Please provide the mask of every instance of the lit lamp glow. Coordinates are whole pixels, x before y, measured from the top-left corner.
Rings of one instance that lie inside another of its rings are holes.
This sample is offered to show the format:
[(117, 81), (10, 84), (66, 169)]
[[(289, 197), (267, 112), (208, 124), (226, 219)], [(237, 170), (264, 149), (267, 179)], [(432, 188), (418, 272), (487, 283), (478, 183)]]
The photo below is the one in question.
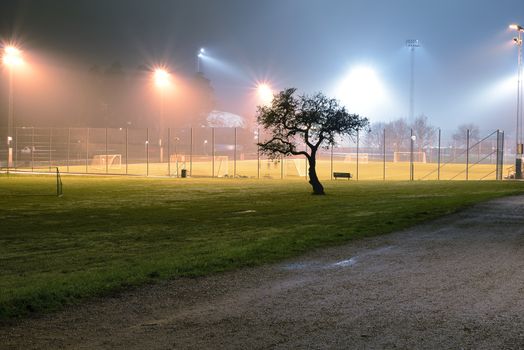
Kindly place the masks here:
[(170, 75), (168, 71), (166, 69), (162, 68), (156, 68), (154, 72), (154, 79), (155, 85), (161, 88), (163, 88), (169, 85), (170, 79)]
[(260, 101), (265, 105), (270, 104), (273, 98), (273, 92), (270, 86), (266, 83), (259, 83), (257, 87), (257, 91)]
[[(159, 127), (161, 134), (164, 127), (164, 106), (165, 92), (166, 88), (170, 85), (170, 80), (171, 76), (167, 69), (159, 67), (154, 70), (153, 77), (155, 85), (159, 88), (160, 92), (160, 104)], [(160, 137), (158, 142), (160, 149), (160, 161), (162, 164), (164, 159), (163, 154), (163, 150), (164, 152), (163, 146), (162, 137)]]
[(22, 65), (24, 61), (23, 62), (22, 54), (21, 50), (14, 46), (11, 45), (4, 47), (4, 51), (2, 61), (9, 69), (9, 89), (8, 112), (8, 135), (7, 139), (8, 149), (8, 167), (13, 167), (13, 149), (14, 121), (14, 89), (13, 85), (14, 75), (14, 69), (18, 66)]

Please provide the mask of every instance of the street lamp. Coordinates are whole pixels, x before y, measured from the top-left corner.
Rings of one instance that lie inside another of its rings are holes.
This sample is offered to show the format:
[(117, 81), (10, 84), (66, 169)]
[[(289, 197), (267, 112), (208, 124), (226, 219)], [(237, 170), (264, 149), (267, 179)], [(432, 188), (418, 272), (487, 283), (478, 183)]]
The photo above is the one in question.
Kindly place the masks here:
[(420, 47), (419, 40), (413, 39), (407, 39), (406, 42), (406, 47), (410, 49), (411, 53), (410, 74), (410, 101), (409, 118), (410, 122), (414, 122), (414, 95), (415, 75), (414, 77), (415, 71), (415, 52), (416, 48)]
[(197, 52), (196, 59), (196, 71), (197, 73), (201, 73), (200, 64), (200, 60), (205, 54), (205, 50), (204, 48), (200, 48)]
[(8, 167), (13, 167), (13, 147), (12, 147), (14, 131), (14, 69), (24, 63), (23, 62), (22, 53), (20, 49), (12, 45), (4, 46), (4, 51), (2, 60), (4, 65), (8, 66), (9, 72), (9, 87), (8, 110), (8, 133), (7, 137), (8, 153)]
[(513, 42), (514, 41), (518, 48), (518, 58), (517, 91), (517, 101), (516, 144), (515, 174), (515, 179), (522, 179), (522, 156), (523, 152), (522, 135), (522, 66), (522, 33), (524, 32), (524, 28), (521, 26), (516, 24), (512, 24), (508, 27), (512, 30), (517, 31), (517, 37), (513, 38)]
[(160, 91), (160, 130), (159, 134), (160, 134), (159, 140), (160, 154), (160, 162), (163, 163), (163, 155), (162, 134), (164, 126), (164, 108), (165, 90), (170, 83), (170, 75), (167, 69), (159, 67), (154, 70), (154, 80), (155, 84)]

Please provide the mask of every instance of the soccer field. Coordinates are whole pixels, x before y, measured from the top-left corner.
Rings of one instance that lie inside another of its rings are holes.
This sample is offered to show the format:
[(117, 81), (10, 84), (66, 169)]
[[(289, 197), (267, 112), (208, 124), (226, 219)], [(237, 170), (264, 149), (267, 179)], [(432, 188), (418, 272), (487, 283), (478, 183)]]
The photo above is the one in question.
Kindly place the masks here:
[[(214, 163), (209, 159), (204, 160), (200, 159), (192, 162), (159, 162), (122, 164), (105, 166), (101, 164), (94, 165), (90, 163), (79, 165), (77, 161), (68, 166), (56, 164), (62, 173), (115, 174), (123, 174), (146, 176), (165, 176), (180, 177), (183, 168), (187, 170), (187, 174), (196, 177), (237, 177), (255, 179), (261, 178), (270, 179), (301, 179), (306, 180), (307, 164), (304, 158), (277, 160), (239, 160), (235, 161), (226, 157), (217, 157)], [(388, 162), (374, 161), (364, 162), (357, 165), (356, 162), (332, 161), (320, 158), (317, 162), (317, 174), (321, 180), (330, 180), (333, 172), (349, 172), (353, 175), (353, 179), (366, 180), (410, 180), (410, 162)], [(439, 175), (437, 163), (421, 163), (415, 162), (413, 166), (415, 180), (496, 180), (496, 164), (475, 164), (455, 163), (441, 164)], [(35, 171), (43, 170), (47, 172), (46, 164), (42, 163)], [(28, 166), (21, 166), (17, 169), (27, 171), (33, 170)], [(501, 174), (507, 175), (509, 167), (505, 167)], [(466, 167), (468, 172), (466, 177)]]
[(325, 181), (327, 196), (311, 196), (307, 181), (289, 180), (280, 181), (241, 179), (185, 179), (87, 176), (63, 176), (64, 197), (54, 197), (54, 178), (50, 176), (1, 175), (0, 180), (0, 194), (3, 200), (0, 206), (0, 319), (56, 309), (84, 298), (111, 292), (130, 286), (178, 276), (196, 276), (271, 262), (299, 254), (309, 249), (341, 243), (355, 238), (383, 234), (449, 213), (482, 200), (524, 192), (522, 184), (517, 182), (473, 181), (375, 182)]

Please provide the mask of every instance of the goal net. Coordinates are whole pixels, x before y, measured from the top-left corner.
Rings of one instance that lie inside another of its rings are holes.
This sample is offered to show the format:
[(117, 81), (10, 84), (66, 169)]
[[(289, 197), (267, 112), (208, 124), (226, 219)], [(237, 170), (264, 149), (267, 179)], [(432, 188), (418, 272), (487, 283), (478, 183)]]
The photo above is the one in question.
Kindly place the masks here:
[(362, 164), (367, 164), (369, 160), (369, 156), (368, 153), (347, 153), (344, 158), (344, 162), (356, 163), (357, 161)]
[(228, 172), (229, 166), (228, 168), (228, 163), (229, 161), (228, 156), (215, 156), (215, 176), (218, 177), (227, 177), (229, 176)]
[(120, 169), (122, 164), (122, 159), (121, 154), (113, 154), (109, 155), (94, 155), (91, 164), (92, 167), (98, 169), (106, 169), (106, 167), (109, 169)]
[(305, 159), (286, 159), (285, 174), (285, 176), (294, 176), (305, 177), (306, 175), (307, 168), (306, 161)]
[(408, 152), (394, 152), (394, 157), (393, 161), (396, 162), (410, 162), (411, 160), (411, 154), (413, 154), (413, 162), (422, 163), (426, 163), (426, 153), (424, 152), (412, 152), (414, 153)]

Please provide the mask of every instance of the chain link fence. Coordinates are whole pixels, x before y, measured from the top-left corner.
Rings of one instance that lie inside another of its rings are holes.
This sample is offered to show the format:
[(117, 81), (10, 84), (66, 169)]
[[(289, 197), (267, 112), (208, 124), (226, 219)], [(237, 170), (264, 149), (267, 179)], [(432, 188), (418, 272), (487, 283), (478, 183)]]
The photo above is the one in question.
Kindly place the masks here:
[[(203, 177), (277, 179), (308, 178), (308, 166), (306, 158), (297, 156), (270, 159), (260, 154), (257, 143), (267, 137), (262, 130), (250, 130), (238, 128), (172, 128), (163, 130), (124, 128), (58, 128), (16, 127), (10, 144), (2, 143), (0, 150), (0, 166), (35, 172), (55, 166), (63, 173), (190, 177)], [(439, 130), (429, 139), (417, 138), (413, 131), (390, 132), (386, 129), (369, 132), (360, 132), (354, 137), (341, 138), (333, 147), (324, 148), (318, 153), (317, 172), (320, 180), (333, 179), (334, 172), (348, 172), (357, 180), (500, 180), (511, 175), (511, 159), (504, 160), (504, 133), (497, 129), (481, 138), (471, 136), (469, 131), (462, 137), (446, 135)], [(0, 138), (7, 140), (7, 131), (0, 129)]]

